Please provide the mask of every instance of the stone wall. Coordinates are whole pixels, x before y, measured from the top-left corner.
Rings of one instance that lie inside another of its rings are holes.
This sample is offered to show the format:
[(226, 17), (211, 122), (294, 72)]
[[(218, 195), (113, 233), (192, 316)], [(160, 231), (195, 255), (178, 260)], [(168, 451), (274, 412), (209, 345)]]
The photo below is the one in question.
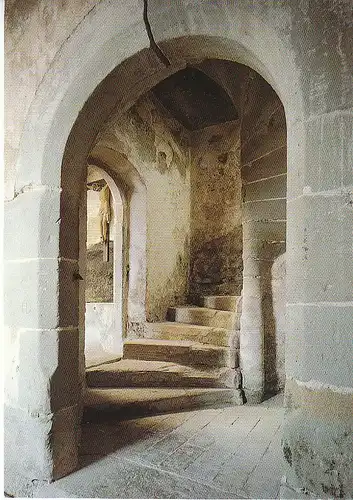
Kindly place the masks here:
[(197, 304), (198, 297), (206, 295), (239, 295), (242, 287), (242, 234), (241, 185), (239, 147), (239, 121), (209, 127), (191, 134), (191, 250), (190, 259), (190, 299)]
[[(123, 219), (123, 206), (120, 197), (116, 200), (112, 200), (111, 207), (111, 213), (110, 232), (109, 236), (110, 242), (110, 258), (109, 262), (103, 262), (103, 244), (101, 243), (100, 220), (99, 210), (100, 206), (99, 191), (87, 190), (87, 252), (86, 256), (87, 260), (86, 283), (86, 302), (113, 302), (114, 298), (113, 287), (114, 265), (121, 265), (121, 257), (114, 263), (114, 243), (116, 239), (121, 240)], [(119, 249), (122, 242), (118, 241), (117, 244)], [(116, 231), (116, 223), (119, 226)]]
[[(244, 273), (243, 304), (241, 323), (241, 337), (243, 346), (248, 345), (247, 349), (242, 349), (242, 359), (245, 387), (249, 388), (256, 382), (260, 391), (273, 392), (284, 386), (283, 367), (284, 362), (285, 314), (285, 302), (277, 297), (274, 303), (274, 289), (280, 287), (283, 295), (285, 291), (285, 266), (281, 267), (280, 275), (275, 271), (276, 279), (273, 273), (274, 262), (285, 253), (286, 245), (286, 172), (287, 168), (286, 149), (286, 121), (283, 107), (276, 93), (260, 76), (249, 70), (245, 87), (241, 133), (241, 172), (243, 184), (243, 251)], [(258, 368), (254, 368), (254, 362), (257, 358)]]
[[(190, 189), (189, 144), (187, 135), (180, 125), (149, 95), (138, 101), (125, 115), (112, 118), (97, 139), (98, 144), (117, 150), (129, 160), (137, 171), (146, 187), (146, 242), (145, 254), (147, 274), (146, 283), (140, 285), (146, 287), (146, 319), (151, 322), (164, 320), (169, 306), (185, 303), (188, 291), (190, 212)], [(130, 225), (130, 232), (139, 231), (138, 222), (141, 213), (137, 211), (135, 223)], [(112, 167), (119, 173), (120, 165), (116, 164)], [(121, 176), (124, 181), (123, 170)]]

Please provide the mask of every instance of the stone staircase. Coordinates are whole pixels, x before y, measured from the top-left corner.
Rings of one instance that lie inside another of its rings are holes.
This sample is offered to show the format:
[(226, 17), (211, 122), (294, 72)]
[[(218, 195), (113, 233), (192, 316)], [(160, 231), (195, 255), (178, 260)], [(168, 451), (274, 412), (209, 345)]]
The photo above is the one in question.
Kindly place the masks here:
[(179, 411), (198, 407), (243, 404), (243, 398), (238, 360), (239, 340), (240, 296), (209, 296), (202, 299), (202, 306), (182, 306), (169, 308), (166, 322), (146, 324), (146, 338), (124, 341), (123, 360), (89, 368), (86, 373), (88, 387), (85, 412), (87, 418), (94, 419), (95, 412), (103, 409), (115, 417), (160, 412)]

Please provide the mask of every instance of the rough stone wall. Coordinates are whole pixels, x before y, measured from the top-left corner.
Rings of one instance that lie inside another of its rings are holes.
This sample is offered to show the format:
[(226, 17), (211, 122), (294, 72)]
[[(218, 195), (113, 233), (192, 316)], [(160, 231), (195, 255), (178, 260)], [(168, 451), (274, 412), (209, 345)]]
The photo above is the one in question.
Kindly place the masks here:
[(109, 247), (111, 259), (107, 262), (103, 261), (103, 244), (99, 242), (87, 249), (87, 254), (85, 290), (85, 302), (114, 302), (114, 265), (113, 261), (114, 243), (110, 240)]
[[(113, 302), (113, 261), (111, 258), (109, 262), (103, 262), (103, 246), (100, 240), (100, 220), (99, 211), (100, 203), (98, 191), (88, 190), (87, 195), (87, 242), (86, 265), (85, 298), (86, 302)], [(110, 255), (113, 256), (113, 241), (110, 244)], [(114, 230), (111, 235), (114, 237)]]
[(276, 270), (275, 260), (285, 253), (286, 243), (286, 127), (284, 109), (276, 93), (259, 75), (250, 70), (245, 82), (241, 130), (241, 154), (243, 190), (244, 272), (244, 295), (242, 319), (242, 336), (253, 335), (253, 331), (259, 331), (263, 341), (256, 349), (262, 349), (264, 353), (264, 386), (266, 392), (275, 392), (284, 386), (283, 367), (284, 362), (285, 314), (285, 302), (274, 296), (280, 286), (283, 295), (285, 291), (284, 265)]
[[(123, 209), (121, 199), (115, 200), (111, 203), (110, 241), (110, 258), (109, 262), (103, 262), (103, 246), (101, 242), (99, 207), (100, 209), (99, 191), (88, 190), (87, 195), (87, 252), (86, 256), (87, 260), (86, 283), (86, 302), (113, 302), (114, 298), (113, 289), (114, 261), (114, 242), (117, 235), (115, 227), (116, 223), (122, 228), (123, 218)], [(115, 264), (117, 265), (121, 264), (121, 259)], [(121, 230), (118, 233), (121, 239)]]
[(56, 52), (77, 25), (98, 2), (97, 0), (87, 0), (55, 2), (49, 2), (45, 0), (32, 0), (24, 2), (20, 0), (6, 0), (5, 5), (5, 51), (6, 55), (5, 62), (5, 121), (9, 131), (6, 135), (5, 142), (5, 161), (8, 167), (5, 171), (6, 196), (10, 198), (13, 196), (13, 186), (15, 175), (15, 165), (20, 143), (22, 125), (15, 124), (23, 124), (36, 91), (43, 77), (48, 70)]
[(239, 121), (209, 127), (200, 131), (196, 131), (191, 134), (191, 241), (190, 264), (190, 299), (197, 304), (198, 297), (206, 295), (235, 295), (240, 294), (242, 286), (242, 272), (241, 183), (239, 149)]
[[(147, 235), (146, 260), (147, 264), (146, 303), (146, 321), (164, 321), (168, 306), (185, 303), (188, 290), (190, 212), (190, 188), (189, 145), (187, 135), (179, 124), (150, 96), (145, 96), (123, 116), (112, 118), (98, 139), (99, 143), (119, 150), (135, 167), (146, 185)], [(139, 230), (130, 226), (130, 231)]]

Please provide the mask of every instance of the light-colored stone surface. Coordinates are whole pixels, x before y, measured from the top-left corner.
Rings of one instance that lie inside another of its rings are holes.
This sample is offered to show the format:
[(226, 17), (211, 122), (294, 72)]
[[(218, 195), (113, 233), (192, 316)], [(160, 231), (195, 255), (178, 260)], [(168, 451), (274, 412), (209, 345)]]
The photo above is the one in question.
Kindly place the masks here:
[(121, 357), (107, 352), (102, 349), (99, 344), (90, 349), (85, 352), (85, 369), (101, 365), (105, 363), (109, 363), (119, 361)]
[(164, 361), (150, 361), (131, 359), (124, 359), (115, 363), (111, 363), (88, 369), (86, 373), (87, 383), (89, 387), (234, 387), (234, 372), (226, 367), (219, 368), (201, 367), (196, 368), (191, 366), (187, 366)]
[(159, 413), (166, 413), (190, 409), (210, 407), (219, 407), (239, 405), (243, 405), (243, 399), (241, 391), (236, 389), (219, 388), (158, 388), (150, 388), (92, 389), (88, 389), (85, 399), (85, 418), (89, 420), (100, 418), (102, 410), (108, 412), (108, 417), (114, 418), (123, 419), (130, 415), (138, 416)]
[(149, 323), (146, 325), (147, 329), (146, 336), (149, 338), (155, 338), (169, 340), (185, 340), (194, 341), (205, 344), (212, 344), (212, 345), (228, 347), (230, 334), (229, 331), (223, 328), (209, 327), (198, 325), (184, 324), (172, 322), (162, 322), (160, 323)]
[(244, 272), (240, 343), (241, 347), (241, 366), (244, 377), (244, 387), (249, 401), (260, 401), (264, 392), (275, 392), (284, 386), (283, 368), (284, 362), (285, 276), (280, 280), (272, 275), (277, 272), (274, 263), (285, 250), (286, 229), (286, 126), (284, 109), (279, 98), (271, 87), (257, 74), (250, 72), (244, 103), (243, 120), (241, 129), (243, 198), (243, 252)]
[(239, 312), (240, 301), (241, 297), (239, 296), (224, 295), (222, 296), (207, 296), (203, 297), (203, 306), (207, 308), (222, 310), (230, 311)]
[[(187, 256), (188, 256), (190, 224), (190, 180), (188, 158), (188, 142), (183, 129), (161, 106), (157, 104), (147, 95), (143, 97), (124, 115), (117, 109), (102, 128), (90, 156), (91, 162), (111, 170), (119, 180), (119, 185), (127, 202), (127, 210), (131, 213), (125, 219), (128, 226), (129, 264), (129, 282), (133, 281), (133, 288), (129, 287), (129, 298), (127, 306), (128, 321), (132, 321), (133, 313), (131, 306), (132, 299), (136, 302), (141, 296), (140, 288), (145, 289), (146, 301), (139, 304), (148, 320), (153, 321), (161, 320), (166, 316), (167, 306), (185, 302), (188, 276)], [(111, 152), (119, 153), (124, 162), (128, 161), (141, 179), (145, 192), (145, 200), (136, 207), (130, 201), (131, 193), (136, 193), (137, 189), (136, 182), (128, 182), (126, 168)], [(162, 147), (161, 142), (171, 150), (168, 166), (161, 165), (157, 151)], [(135, 274), (140, 275), (139, 286), (134, 285)], [(144, 275), (138, 270), (142, 265), (146, 270)], [(161, 264), (158, 267), (152, 264), (157, 261)]]
[(278, 498), (281, 476), (281, 450), (279, 441), (283, 412), (279, 405), (270, 401), (255, 407), (234, 407), (191, 411), (119, 421), (96, 421), (84, 424), (80, 457), (81, 470), (46, 487), (39, 487), (35, 496), (40, 497), (49, 496), (126, 498)]
[(124, 342), (124, 358), (127, 359), (153, 360), (168, 361), (184, 365), (207, 366), (211, 367), (226, 366), (229, 362), (229, 352), (227, 348), (193, 342), (186, 340), (176, 340), (148, 339), (142, 339), (138, 340), (128, 340)]
[(108, 356), (121, 357), (123, 351), (122, 322), (117, 313), (117, 305), (114, 303), (86, 303), (85, 320), (85, 353), (86, 357), (93, 357), (89, 355), (98, 349), (106, 352)]
[(239, 329), (239, 318), (237, 313), (230, 311), (226, 311), (193, 306), (179, 306), (177, 307), (168, 309), (168, 319), (180, 323), (219, 328), (223, 328), (229, 330)]

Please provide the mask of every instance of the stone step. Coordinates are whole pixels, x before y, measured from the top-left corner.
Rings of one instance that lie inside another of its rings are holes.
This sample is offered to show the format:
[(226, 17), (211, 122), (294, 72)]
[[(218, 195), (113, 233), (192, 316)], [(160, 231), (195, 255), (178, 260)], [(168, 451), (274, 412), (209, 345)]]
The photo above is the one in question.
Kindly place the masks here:
[(234, 330), (239, 329), (239, 320), (240, 316), (237, 312), (219, 310), (208, 308), (193, 306), (179, 306), (177, 307), (172, 307), (168, 309), (168, 320), (186, 324), (190, 324), (202, 326), (206, 326), (218, 328), (223, 328), (229, 330)]
[(240, 302), (241, 296), (206, 296), (202, 298), (202, 305), (206, 308), (227, 311), (240, 312), (239, 308), (240, 306)]
[(233, 357), (229, 348), (204, 344), (187, 340), (172, 340), (150, 339), (138, 339), (136, 340), (128, 340), (124, 342), (124, 348), (123, 359), (129, 359), (155, 361), (164, 361), (171, 362), (183, 365), (216, 367), (229, 366), (235, 367)]
[(124, 420), (131, 417), (138, 416), (162, 413), (170, 413), (203, 408), (220, 408), (228, 406), (243, 405), (243, 400), (242, 390), (232, 389), (210, 389), (194, 388), (190, 389), (158, 388), (149, 388), (100, 389), (87, 389), (85, 396), (84, 422), (102, 422), (102, 419), (120, 419)]
[(239, 347), (239, 332), (229, 332), (229, 330), (222, 328), (208, 327), (197, 325), (193, 325), (171, 322), (161, 322), (159, 323), (146, 323), (146, 338), (170, 340), (187, 340), (194, 341), (199, 343), (223, 347), (231, 346), (235, 349)]
[(188, 366), (162, 361), (150, 361), (125, 359), (118, 362), (105, 364), (86, 370), (86, 379), (88, 387), (101, 387), (110, 388), (131, 387), (225, 387), (234, 388), (237, 382), (235, 370), (225, 367), (209, 369), (198, 369)]

